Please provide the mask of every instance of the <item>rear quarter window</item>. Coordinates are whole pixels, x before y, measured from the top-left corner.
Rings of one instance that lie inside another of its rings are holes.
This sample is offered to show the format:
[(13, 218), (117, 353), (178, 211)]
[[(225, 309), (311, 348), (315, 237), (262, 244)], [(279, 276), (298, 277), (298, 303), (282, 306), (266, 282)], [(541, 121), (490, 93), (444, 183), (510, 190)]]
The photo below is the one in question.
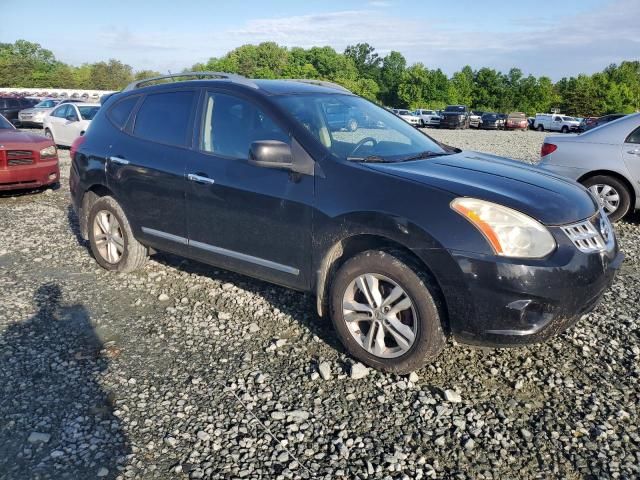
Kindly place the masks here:
[(195, 91), (175, 91), (170, 92), (150, 94), (146, 96), (136, 115), (133, 134), (138, 137), (160, 143), (181, 146), (187, 146), (192, 136), (190, 125), (191, 114), (194, 108)]
[(138, 96), (130, 96), (118, 102), (112, 107), (109, 110), (107, 115), (114, 125), (121, 129), (123, 129), (127, 122), (132, 111), (140, 97)]
[(625, 143), (640, 144), (640, 127), (637, 127), (627, 138)]

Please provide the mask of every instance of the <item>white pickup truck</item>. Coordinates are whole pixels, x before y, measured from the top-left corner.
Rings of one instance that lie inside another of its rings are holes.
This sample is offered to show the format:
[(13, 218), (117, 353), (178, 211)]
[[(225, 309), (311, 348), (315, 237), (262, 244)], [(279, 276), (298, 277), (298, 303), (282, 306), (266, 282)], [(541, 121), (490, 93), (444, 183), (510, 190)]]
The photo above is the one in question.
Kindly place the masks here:
[(540, 131), (556, 131), (564, 133), (577, 132), (581, 123), (577, 119), (561, 114), (536, 114), (533, 126), (534, 129)]

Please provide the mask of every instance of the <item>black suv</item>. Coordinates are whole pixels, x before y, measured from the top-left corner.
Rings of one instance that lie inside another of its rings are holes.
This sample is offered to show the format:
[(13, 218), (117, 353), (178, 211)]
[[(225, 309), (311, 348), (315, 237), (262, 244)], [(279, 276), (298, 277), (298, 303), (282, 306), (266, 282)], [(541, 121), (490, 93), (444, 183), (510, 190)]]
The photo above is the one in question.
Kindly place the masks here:
[[(110, 271), (128, 272), (143, 266), (150, 252), (167, 251), (296, 289), (315, 293), (319, 315), (330, 315), (339, 338), (354, 357), (383, 370), (404, 374), (437, 357), (448, 335), (471, 344), (506, 346), (540, 341), (569, 327), (576, 318), (593, 308), (611, 282), (622, 259), (610, 224), (588, 192), (579, 184), (514, 161), (474, 152), (465, 152), (440, 144), (393, 114), (336, 85), (319, 82), (247, 79), (232, 74), (198, 73), (139, 82), (107, 98), (86, 134), (73, 143), (70, 188), (81, 231), (98, 263)], [(369, 120), (376, 128), (331, 129), (327, 117), (337, 104)]]
[(461, 105), (451, 105), (446, 107), (444, 111), (441, 114), (440, 128), (459, 128), (466, 129), (470, 127), (471, 123), (470, 117), (471, 113), (467, 106)]

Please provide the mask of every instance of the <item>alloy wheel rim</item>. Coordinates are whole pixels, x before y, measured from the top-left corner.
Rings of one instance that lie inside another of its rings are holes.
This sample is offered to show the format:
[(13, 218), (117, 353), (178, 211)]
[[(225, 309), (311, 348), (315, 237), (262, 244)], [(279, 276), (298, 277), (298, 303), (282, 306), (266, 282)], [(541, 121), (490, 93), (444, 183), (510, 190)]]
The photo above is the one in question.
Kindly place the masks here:
[(610, 185), (602, 184), (596, 184), (589, 187), (588, 190), (597, 198), (600, 205), (605, 210), (607, 214), (612, 214), (620, 207), (620, 196), (618, 191)]
[(94, 218), (93, 227), (94, 239), (97, 250), (103, 259), (110, 264), (117, 264), (121, 259), (124, 252), (124, 239), (122, 229), (117, 219), (113, 213), (105, 210), (100, 210)]
[(360, 275), (350, 282), (344, 294), (342, 303), (344, 320), (351, 335), (362, 348), (372, 355), (382, 358), (395, 358), (405, 354), (410, 350), (415, 342), (417, 331), (417, 315), (413, 301), (404, 289), (395, 281), (383, 275), (374, 273), (366, 273)]

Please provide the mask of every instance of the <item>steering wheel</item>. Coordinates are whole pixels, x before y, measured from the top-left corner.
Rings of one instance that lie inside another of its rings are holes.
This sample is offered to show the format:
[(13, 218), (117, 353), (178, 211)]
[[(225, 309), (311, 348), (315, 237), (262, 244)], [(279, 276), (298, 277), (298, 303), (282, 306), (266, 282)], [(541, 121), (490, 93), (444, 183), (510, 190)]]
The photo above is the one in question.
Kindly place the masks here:
[(355, 146), (349, 155), (349, 157), (351, 157), (363, 146), (367, 143), (371, 142), (374, 149), (377, 144), (378, 143), (376, 139), (372, 137), (366, 137), (362, 139), (355, 145)]

